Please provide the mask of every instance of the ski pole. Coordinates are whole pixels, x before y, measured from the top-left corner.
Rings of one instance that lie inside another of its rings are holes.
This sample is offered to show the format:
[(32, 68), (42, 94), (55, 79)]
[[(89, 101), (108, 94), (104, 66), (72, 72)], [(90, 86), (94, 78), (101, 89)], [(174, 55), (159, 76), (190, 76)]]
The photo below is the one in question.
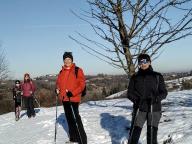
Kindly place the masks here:
[(77, 122), (77, 121), (74, 110), (72, 104), (70, 100), (70, 96), (69, 99), (69, 101), (72, 112), (75, 122), (79, 136), (80, 142), (80, 144), (83, 144), (82, 138), (80, 133), (79, 126)]
[(40, 107), (40, 103), (36, 100), (38, 99), (34, 97), (35, 102), (37, 103), (38, 107)]
[(151, 138), (150, 143), (153, 144), (153, 108), (152, 99), (150, 105), (151, 121)]
[(56, 140), (57, 130), (57, 113), (58, 101), (58, 94), (56, 97), (56, 113), (55, 126), (55, 134), (54, 141), (56, 144)]
[(132, 128), (130, 134), (129, 141), (128, 139), (128, 144), (131, 144), (132, 140), (133, 132), (137, 118), (139, 112), (139, 108), (137, 108), (136, 113), (133, 120)]

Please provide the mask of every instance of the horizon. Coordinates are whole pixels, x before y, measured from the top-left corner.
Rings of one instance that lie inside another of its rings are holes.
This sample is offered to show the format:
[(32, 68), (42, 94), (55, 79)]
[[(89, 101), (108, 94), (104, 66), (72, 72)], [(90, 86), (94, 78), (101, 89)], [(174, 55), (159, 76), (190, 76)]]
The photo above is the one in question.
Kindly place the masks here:
[[(100, 75), (113, 76), (128, 75), (126, 73), (120, 74), (113, 74), (101, 73), (97, 73), (99, 74), (95, 74), (89, 75), (90, 74), (85, 74), (85, 76), (96, 76)], [(188, 73), (192, 72), (192, 70), (188, 71), (177, 71), (173, 72), (175, 71), (167, 72), (161, 72), (161, 74), (175, 74)], [(50, 75), (56, 76), (59, 74), (52, 74), (54, 73), (50, 74), (40, 75), (35, 77), (31, 77), (32, 79), (32, 80), (42, 77), (50, 76), (51, 77)], [(7, 81), (11, 80), (12, 81), (17, 80), (21, 80), (22, 82), (23, 78), (17, 78), (11, 79), (13, 78), (9, 78), (4, 81)]]

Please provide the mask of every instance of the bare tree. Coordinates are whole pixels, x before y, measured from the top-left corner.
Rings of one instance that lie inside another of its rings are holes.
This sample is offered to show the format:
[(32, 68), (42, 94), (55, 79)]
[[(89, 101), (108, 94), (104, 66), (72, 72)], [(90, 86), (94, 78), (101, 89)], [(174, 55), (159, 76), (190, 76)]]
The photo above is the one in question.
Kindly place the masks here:
[(4, 51), (3, 50), (0, 46), (0, 83), (3, 79), (4, 81), (8, 76), (8, 66)]
[(158, 57), (161, 51), (159, 50), (165, 45), (186, 37), (192, 35), (192, 4), (191, 0), (86, 0), (90, 7), (90, 11), (84, 11), (81, 16), (73, 12), (76, 16), (90, 24), (90, 25), (96, 34), (97, 38), (92, 39), (81, 33), (77, 34), (86, 41), (84, 43), (82, 39), (80, 40), (71, 36), (69, 37), (77, 42), (84, 50), (93, 55), (116, 67), (122, 68), (126, 73), (130, 76), (135, 73), (135, 69), (136, 69), (138, 65), (136, 59), (140, 53), (147, 53), (154, 59)]

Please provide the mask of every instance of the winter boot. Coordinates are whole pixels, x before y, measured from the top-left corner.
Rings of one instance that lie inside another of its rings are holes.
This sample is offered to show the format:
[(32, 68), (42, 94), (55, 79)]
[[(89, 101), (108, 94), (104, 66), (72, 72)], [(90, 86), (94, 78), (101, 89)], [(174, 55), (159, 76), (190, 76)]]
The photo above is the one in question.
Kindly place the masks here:
[[(151, 127), (152, 126), (147, 126), (147, 144), (158, 144), (157, 139), (157, 134), (158, 128), (153, 126)], [(152, 133), (151, 131), (152, 129)]]
[(18, 121), (19, 120), (19, 116), (15, 116), (15, 121)]
[(129, 139), (128, 144), (138, 144), (141, 132), (142, 128), (141, 128), (137, 126), (136, 125), (133, 129), (133, 131), (130, 138)]

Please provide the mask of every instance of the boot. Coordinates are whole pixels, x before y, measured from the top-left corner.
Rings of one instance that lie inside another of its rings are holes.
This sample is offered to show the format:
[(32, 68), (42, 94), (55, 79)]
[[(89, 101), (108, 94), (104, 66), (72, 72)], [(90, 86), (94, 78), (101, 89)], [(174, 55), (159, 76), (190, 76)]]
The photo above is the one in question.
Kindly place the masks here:
[(138, 144), (141, 132), (142, 128), (141, 128), (137, 126), (136, 125), (133, 129), (132, 135), (129, 139), (128, 144)]
[[(147, 126), (147, 144), (158, 144), (157, 139), (157, 134), (158, 128), (153, 126), (152, 127), (151, 129), (151, 126)], [(152, 130), (152, 133), (151, 131)], [(152, 140), (151, 141), (151, 139), (152, 139)]]

